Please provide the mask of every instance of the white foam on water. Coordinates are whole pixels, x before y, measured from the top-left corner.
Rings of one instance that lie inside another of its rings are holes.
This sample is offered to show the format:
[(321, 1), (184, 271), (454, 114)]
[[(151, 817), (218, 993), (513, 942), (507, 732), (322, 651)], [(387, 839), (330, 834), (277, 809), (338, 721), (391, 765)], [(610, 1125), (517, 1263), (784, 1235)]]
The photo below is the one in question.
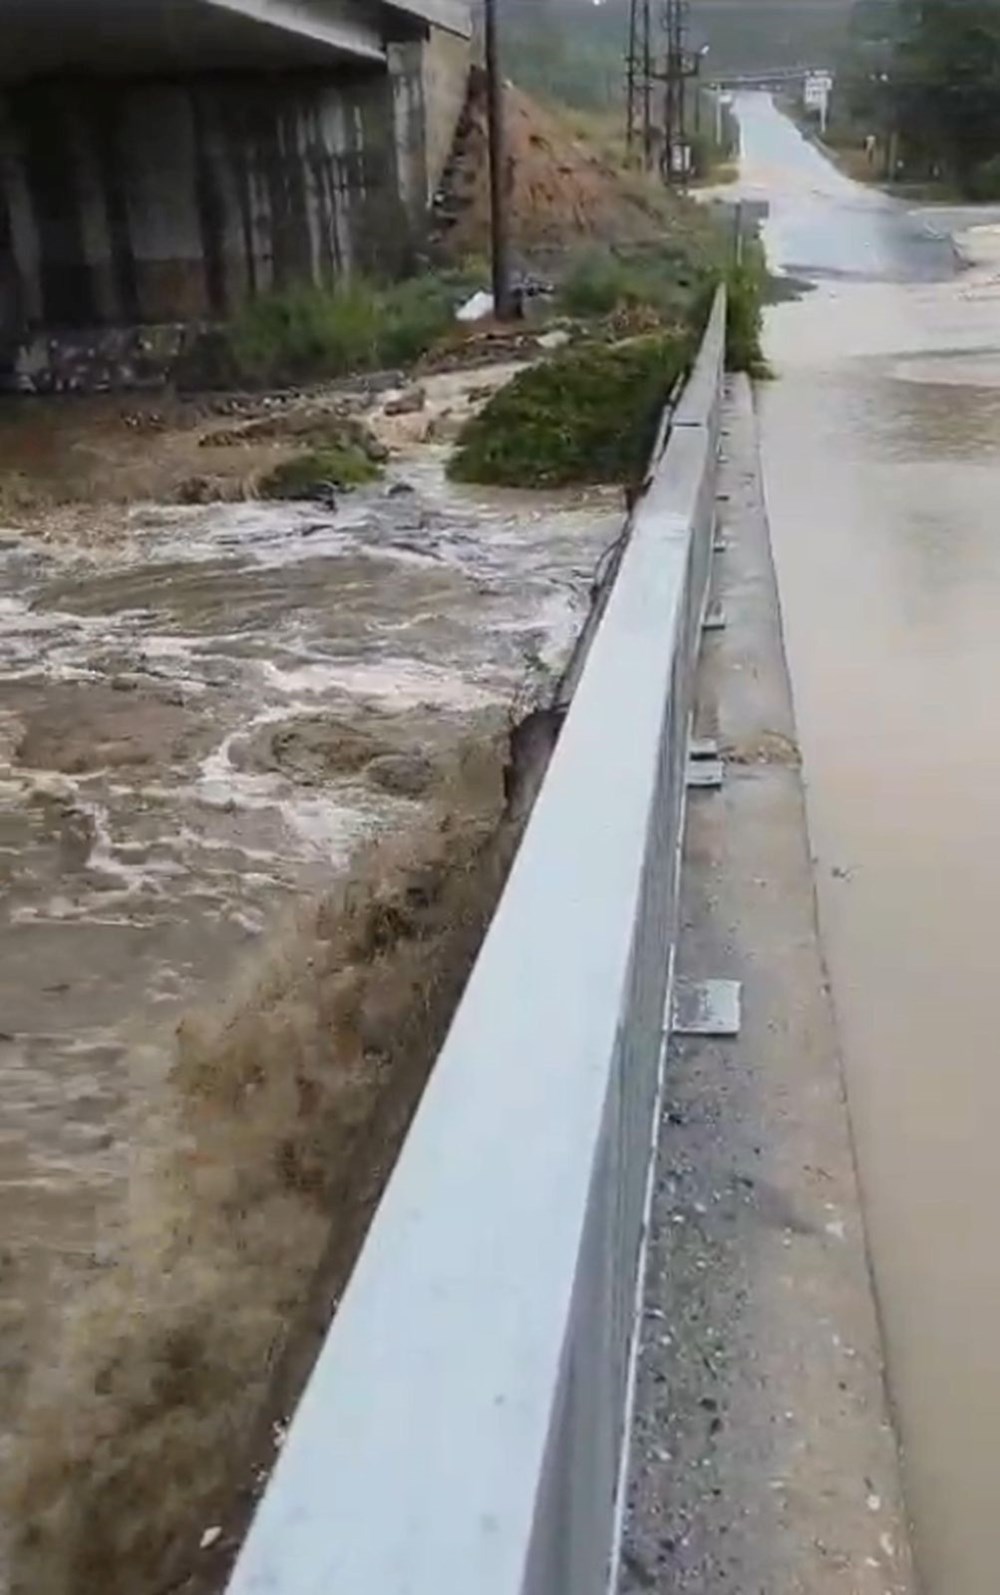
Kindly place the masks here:
[(455, 673), (419, 660), (399, 658), (308, 664), (292, 669), (281, 668), (270, 661), (263, 662), (262, 670), (267, 686), (288, 696), (322, 694), (326, 692), (348, 693), (367, 700), (388, 700), (397, 710), (423, 706), (464, 711), (488, 708), (504, 698), (503, 692), (484, 683), (465, 680)]
[[(232, 748), (266, 725), (287, 724), (301, 705), (264, 710), (229, 734), (201, 762), (195, 790), (200, 801), (215, 809), (274, 813), (280, 818), (288, 836), (298, 841), (304, 855), (343, 860), (372, 825), (373, 805), (364, 803), (357, 788), (351, 788), (352, 801), (343, 785), (328, 795), (302, 789), (279, 772), (258, 772), (239, 769), (232, 760)], [(256, 854), (257, 858), (272, 863), (277, 854)]]

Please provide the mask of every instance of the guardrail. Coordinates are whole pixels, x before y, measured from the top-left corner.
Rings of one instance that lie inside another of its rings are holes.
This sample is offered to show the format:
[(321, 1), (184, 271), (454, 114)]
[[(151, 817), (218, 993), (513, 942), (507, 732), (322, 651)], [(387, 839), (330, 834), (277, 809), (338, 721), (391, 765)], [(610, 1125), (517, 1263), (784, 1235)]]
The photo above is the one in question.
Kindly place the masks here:
[(633, 521), (632, 534), (520, 851), (455, 1020), (232, 1577), (230, 1595), (599, 1595), (614, 1575), (624, 1496), (625, 1459), (674, 947), (692, 692), (710, 572), (726, 309), (720, 292), (698, 360)]

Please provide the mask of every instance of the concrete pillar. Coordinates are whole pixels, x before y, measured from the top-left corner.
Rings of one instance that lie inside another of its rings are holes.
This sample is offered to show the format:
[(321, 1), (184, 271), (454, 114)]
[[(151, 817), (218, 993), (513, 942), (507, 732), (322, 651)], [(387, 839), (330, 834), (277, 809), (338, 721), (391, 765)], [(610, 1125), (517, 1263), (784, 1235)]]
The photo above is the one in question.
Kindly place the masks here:
[(469, 42), (431, 27), (388, 45), (388, 67), (378, 62), (283, 72), (205, 75), (161, 81), (82, 78), (33, 82), (0, 92), (0, 339), (12, 339), (15, 327), (39, 330), (192, 321), (229, 315), (248, 297), (301, 282), (327, 284), (357, 269), (387, 277), (409, 265), (430, 197), (446, 161), (465, 95)]

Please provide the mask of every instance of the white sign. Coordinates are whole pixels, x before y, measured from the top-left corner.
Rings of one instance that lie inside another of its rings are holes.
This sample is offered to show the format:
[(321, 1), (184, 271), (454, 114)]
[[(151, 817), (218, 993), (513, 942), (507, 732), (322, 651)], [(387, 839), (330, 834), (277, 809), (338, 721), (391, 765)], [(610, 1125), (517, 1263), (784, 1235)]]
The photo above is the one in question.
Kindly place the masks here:
[(833, 86), (833, 75), (827, 72), (816, 72), (808, 75), (805, 79), (803, 89), (803, 101), (806, 108), (819, 113), (821, 122), (825, 130), (829, 109), (830, 96)]

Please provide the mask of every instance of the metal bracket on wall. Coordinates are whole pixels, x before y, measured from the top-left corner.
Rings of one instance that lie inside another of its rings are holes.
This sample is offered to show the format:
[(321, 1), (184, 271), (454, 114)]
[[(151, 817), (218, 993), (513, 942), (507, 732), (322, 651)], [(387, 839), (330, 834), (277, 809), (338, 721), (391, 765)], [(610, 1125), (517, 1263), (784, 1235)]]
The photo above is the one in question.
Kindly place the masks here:
[(736, 980), (722, 979), (697, 980), (678, 978), (674, 990), (671, 1023), (671, 1033), (675, 1035), (723, 1038), (736, 1038), (740, 1033), (742, 1017), (742, 983)]
[(725, 610), (719, 601), (713, 601), (707, 608), (703, 624), (703, 632), (725, 630), (727, 622)]
[(724, 765), (719, 753), (718, 743), (713, 738), (694, 738), (689, 746), (686, 774), (686, 784), (689, 789), (704, 789), (717, 790), (722, 787), (724, 774)]

